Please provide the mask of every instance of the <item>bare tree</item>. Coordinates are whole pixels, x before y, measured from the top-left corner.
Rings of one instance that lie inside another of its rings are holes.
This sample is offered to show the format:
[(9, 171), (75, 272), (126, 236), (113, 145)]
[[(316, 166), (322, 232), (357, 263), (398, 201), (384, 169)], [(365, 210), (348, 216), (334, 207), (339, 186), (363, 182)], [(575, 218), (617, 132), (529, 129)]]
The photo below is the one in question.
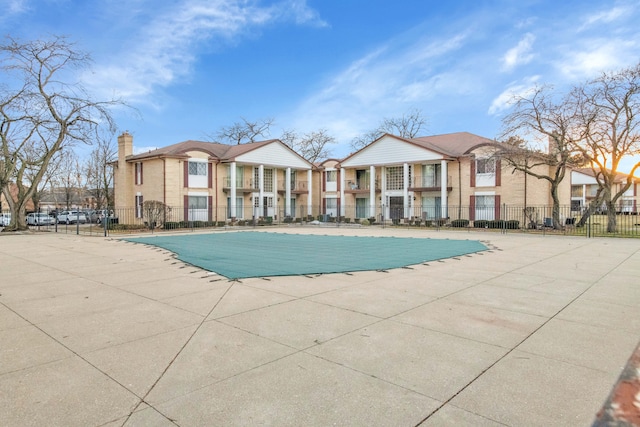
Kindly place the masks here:
[[(8, 183), (13, 181), (17, 188), (17, 198), (6, 197), (12, 213), (11, 224), (5, 229), (10, 230), (27, 229), (25, 213), (27, 203), (32, 198), (48, 167), (57, 152), (78, 142), (89, 144), (95, 139), (96, 132), (100, 126), (114, 127), (108, 108), (122, 102), (114, 100), (103, 102), (93, 101), (79, 82), (69, 83), (72, 72), (87, 66), (91, 60), (88, 55), (78, 50), (65, 37), (54, 37), (49, 40), (21, 42), (9, 37), (6, 44), (0, 46), (0, 63), (2, 67), (4, 84), (0, 89), (0, 177), (0, 187), (6, 196)], [(27, 169), (33, 172), (30, 181), (25, 178)], [(23, 153), (31, 153), (29, 158)]]
[(576, 102), (580, 108), (580, 116), (586, 136), (577, 144), (583, 155), (590, 163), (599, 187), (596, 201), (601, 207), (603, 203), (607, 212), (607, 232), (616, 232), (616, 221), (617, 203), (633, 183), (633, 176), (640, 166), (640, 162), (635, 163), (622, 186), (615, 189), (615, 184), (620, 178), (618, 171), (621, 160), (626, 157), (640, 155), (640, 63), (634, 67), (623, 69), (617, 72), (605, 73), (581, 86), (574, 91)]
[(250, 121), (242, 117), (240, 122), (235, 122), (232, 126), (224, 127), (216, 134), (216, 138), (212, 138), (232, 144), (239, 144), (256, 142), (258, 137), (265, 138), (269, 136), (270, 128), (275, 120), (270, 118), (253, 121)]
[(162, 202), (160, 201), (153, 200), (149, 201), (143, 201), (143, 216), (145, 220), (146, 225), (151, 231), (155, 228), (162, 228), (168, 216), (170, 216), (171, 208)]
[(73, 151), (64, 149), (59, 154), (59, 158), (56, 173), (51, 179), (53, 190), (56, 194), (62, 197), (62, 200), (58, 200), (67, 210), (82, 203), (82, 199), (84, 175), (83, 170), (80, 164), (78, 156)]
[(388, 133), (399, 136), (403, 138), (412, 138), (417, 137), (426, 125), (428, 120), (422, 115), (422, 110), (416, 109), (411, 109), (400, 117), (390, 118), (384, 118), (376, 128), (354, 138), (351, 142), (350, 146), (354, 151), (362, 148), (386, 133)]
[(328, 146), (336, 142), (334, 137), (328, 134), (324, 128), (319, 130), (310, 132), (299, 136), (295, 131), (290, 130), (284, 131), (280, 139), (283, 142), (311, 163), (326, 159), (331, 155), (331, 150)]
[(577, 155), (575, 143), (584, 137), (579, 122), (575, 104), (570, 96), (558, 97), (551, 86), (541, 86), (533, 89), (530, 94), (514, 97), (511, 111), (503, 120), (502, 138), (507, 142), (498, 145), (497, 155), (506, 162), (506, 166), (541, 180), (547, 181), (550, 185), (550, 194), (552, 201), (553, 228), (561, 228), (559, 186), (566, 176), (568, 168), (582, 163), (582, 159)]
[(87, 159), (84, 166), (87, 185), (96, 202), (96, 209), (101, 209), (104, 207), (114, 207), (113, 178), (113, 168), (112, 164), (117, 158), (117, 148), (113, 142), (114, 141), (113, 134), (111, 133), (106, 135), (100, 135), (97, 140), (96, 144)]

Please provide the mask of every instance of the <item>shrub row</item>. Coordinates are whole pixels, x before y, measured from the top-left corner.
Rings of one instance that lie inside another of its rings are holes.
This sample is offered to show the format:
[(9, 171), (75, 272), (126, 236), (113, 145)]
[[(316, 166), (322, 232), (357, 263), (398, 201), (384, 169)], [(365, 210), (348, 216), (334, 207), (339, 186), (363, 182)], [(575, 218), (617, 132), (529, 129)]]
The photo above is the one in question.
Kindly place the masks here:
[(465, 219), (457, 219), (452, 221), (451, 222), (451, 227), (468, 227), (469, 225), (469, 220)]
[[(163, 229), (167, 230), (183, 228), (197, 228), (216, 227), (216, 221), (180, 221), (178, 222), (167, 222), (163, 224)], [(221, 223), (224, 225), (224, 222)]]
[(518, 220), (474, 220), (474, 228), (479, 228), (500, 229), (518, 229), (520, 228)]

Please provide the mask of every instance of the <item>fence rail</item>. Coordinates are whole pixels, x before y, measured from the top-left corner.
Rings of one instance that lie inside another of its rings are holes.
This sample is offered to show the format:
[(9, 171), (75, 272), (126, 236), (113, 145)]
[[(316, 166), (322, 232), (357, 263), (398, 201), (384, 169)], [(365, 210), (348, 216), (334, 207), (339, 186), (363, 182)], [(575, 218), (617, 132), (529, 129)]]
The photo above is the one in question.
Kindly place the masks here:
[(494, 230), (503, 232), (548, 233), (596, 237), (601, 236), (640, 237), (640, 216), (635, 212), (617, 212), (614, 217), (616, 227), (611, 227), (605, 211), (583, 217), (586, 212), (573, 210), (570, 206), (561, 206), (554, 215), (553, 206), (517, 206), (504, 204), (499, 206), (422, 206), (407, 207), (394, 205), (361, 205), (330, 208), (326, 206), (292, 207), (289, 211), (272, 207), (239, 207), (199, 208), (179, 206), (157, 206), (153, 208), (137, 207), (113, 209), (111, 215), (106, 222), (102, 218), (82, 224), (62, 224), (42, 225), (35, 228), (58, 232), (71, 233), (104, 234), (136, 232), (154, 232), (164, 230), (195, 229), (217, 227), (253, 227), (269, 225), (305, 225), (316, 224), (340, 226), (357, 224), (364, 225), (424, 228), (447, 228), (453, 230)]

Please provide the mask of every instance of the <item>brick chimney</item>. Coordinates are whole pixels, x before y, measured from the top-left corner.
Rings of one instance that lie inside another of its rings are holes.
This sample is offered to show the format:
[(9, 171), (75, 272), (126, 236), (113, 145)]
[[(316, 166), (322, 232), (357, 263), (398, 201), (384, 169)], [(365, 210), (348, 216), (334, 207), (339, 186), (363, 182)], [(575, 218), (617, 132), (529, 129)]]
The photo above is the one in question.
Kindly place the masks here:
[(133, 165), (127, 163), (126, 159), (133, 154), (133, 136), (125, 130), (118, 138), (118, 156), (117, 167), (114, 174), (114, 186), (115, 208), (126, 208), (134, 205), (133, 198)]

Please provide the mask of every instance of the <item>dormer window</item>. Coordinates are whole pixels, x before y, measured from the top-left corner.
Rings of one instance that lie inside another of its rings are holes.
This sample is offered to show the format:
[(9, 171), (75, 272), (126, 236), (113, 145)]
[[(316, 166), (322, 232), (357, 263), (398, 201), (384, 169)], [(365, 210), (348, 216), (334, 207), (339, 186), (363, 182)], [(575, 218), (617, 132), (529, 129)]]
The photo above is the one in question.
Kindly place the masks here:
[(496, 163), (494, 158), (482, 158), (476, 160), (476, 174), (495, 174), (495, 163)]

